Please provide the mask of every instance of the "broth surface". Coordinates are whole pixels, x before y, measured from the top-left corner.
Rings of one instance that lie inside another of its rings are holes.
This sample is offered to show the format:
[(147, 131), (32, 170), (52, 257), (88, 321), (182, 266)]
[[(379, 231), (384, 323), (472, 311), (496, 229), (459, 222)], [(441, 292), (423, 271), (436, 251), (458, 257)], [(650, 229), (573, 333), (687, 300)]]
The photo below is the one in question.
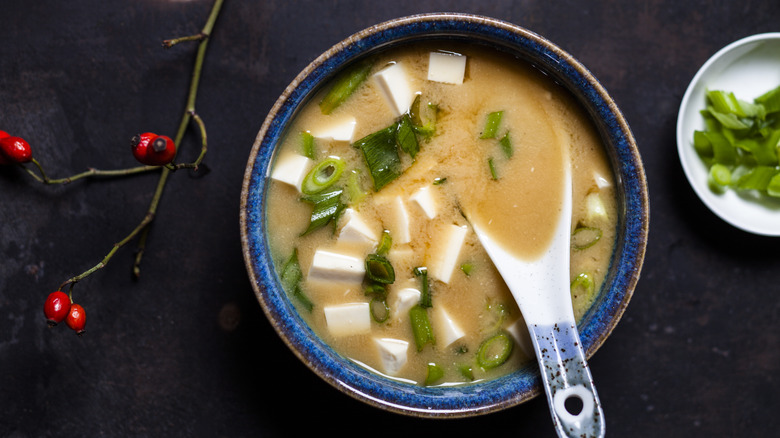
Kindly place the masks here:
[[(402, 380), (423, 384), (429, 362), (442, 366), (445, 374), (435, 385), (463, 384), (503, 375), (529, 363), (534, 358), (521, 315), (509, 291), (462, 214), (489, 222), (508, 250), (527, 259), (537, 257), (548, 245), (561, 210), (564, 151), (571, 159), (573, 187), (573, 227), (599, 228), (602, 238), (586, 249), (571, 252), (571, 279), (587, 272), (598, 292), (608, 269), (614, 244), (617, 217), (612, 172), (597, 134), (587, 117), (567, 92), (525, 63), (482, 46), (443, 42), (410, 45), (374, 55), (373, 73), (392, 62), (403, 64), (411, 87), (420, 94), (421, 102), (432, 102), (439, 107), (433, 138), (420, 141), (420, 151), (414, 160), (402, 153), (403, 174), (378, 192), (374, 192), (361, 150), (346, 142), (316, 139), (316, 161), (336, 155), (347, 163), (344, 175), (356, 168), (368, 195), (359, 204), (349, 205), (379, 234), (387, 228), (392, 236), (400, 235), (394, 218), (401, 198), (408, 213), (411, 238), (407, 244), (395, 240), (387, 256), (395, 271), (396, 281), (388, 287), (389, 318), (383, 323), (371, 322), (370, 332), (336, 337), (329, 330), (323, 310), (327, 306), (368, 301), (362, 283), (306, 282), (316, 250), (325, 248), (365, 257), (377, 248), (338, 243), (333, 223), (301, 238), (310, 221), (311, 205), (300, 201), (300, 193), (292, 186), (273, 180), (269, 186), (267, 201), (267, 231), (278, 272), (295, 249), (305, 278), (301, 288), (315, 305), (310, 313), (299, 306), (299, 313), (322, 339), (343, 355), (375, 371)], [(405, 288), (420, 288), (420, 278), (413, 274), (414, 267), (435, 265), (445, 249), (446, 235), (453, 225), (468, 229), (458, 255), (456, 268), (447, 282), (429, 275), (433, 304), (428, 313), (434, 328), (444, 323), (443, 310), (466, 334), (452, 345), (429, 344), (418, 353), (414, 343), (408, 314), (396, 311), (399, 294)], [(322, 115), (318, 104), (327, 87), (299, 112), (278, 152), (277, 162), (290, 154), (301, 154), (300, 131), (315, 132), (346, 116), (355, 117), (355, 140), (390, 126), (396, 119), (376, 82), (370, 79), (330, 115)], [(486, 371), (474, 365), (476, 352), (487, 337), (513, 326), (521, 328), (510, 357), (503, 365)], [(430, 51), (448, 50), (467, 56), (465, 79), (459, 86), (426, 80)], [(398, 373), (386, 373), (374, 341), (385, 338), (408, 340), (407, 362)], [(424, 187), (435, 201), (437, 215), (431, 219), (409, 199)], [(488, 113), (504, 111), (497, 139), (479, 139)], [(595, 297), (578, 289), (572, 291), (575, 316), (581, 319)], [(508, 130), (515, 152), (508, 158), (499, 145), (499, 140)], [(597, 193), (606, 214), (595, 217), (587, 197)], [(491, 177), (488, 159), (493, 159), (498, 179)], [(464, 377), (463, 366), (472, 368), (473, 378)]]

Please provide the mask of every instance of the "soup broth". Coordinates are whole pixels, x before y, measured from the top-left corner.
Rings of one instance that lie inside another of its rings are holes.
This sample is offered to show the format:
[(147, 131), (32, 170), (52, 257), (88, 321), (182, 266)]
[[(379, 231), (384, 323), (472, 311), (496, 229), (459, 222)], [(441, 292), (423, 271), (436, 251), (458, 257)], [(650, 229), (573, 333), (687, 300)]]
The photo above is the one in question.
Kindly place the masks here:
[[(571, 161), (573, 196), (571, 275), (575, 317), (579, 320), (591, 305), (609, 267), (614, 242), (617, 216), (612, 172), (599, 138), (589, 119), (564, 89), (524, 62), (483, 46), (443, 42), (403, 46), (374, 55), (357, 88), (327, 115), (319, 104), (332, 88), (327, 86), (298, 113), (276, 155), (267, 197), (267, 229), (274, 260), (288, 294), (314, 332), (340, 354), (380, 374), (417, 384), (438, 385), (466, 384), (515, 371), (535, 358), (523, 320), (510, 292), (472, 231), (463, 209), (499, 230), (498, 239), (519, 257), (538, 258), (549, 242), (561, 208), (562, 174), (566, 155)], [(381, 142), (383, 155), (392, 158), (385, 167), (397, 172), (385, 182), (382, 166), (372, 162), (378, 154), (366, 145), (388, 133), (395, 143)], [(333, 185), (301, 193), (301, 179), (306, 175)], [(419, 150), (407, 149), (408, 129), (410, 125)], [(395, 276), (389, 284), (385, 275), (389, 264)], [(494, 135), (489, 135), (497, 114), (501, 115)], [(318, 171), (312, 168), (331, 159)], [(325, 225), (310, 231), (313, 223)]]

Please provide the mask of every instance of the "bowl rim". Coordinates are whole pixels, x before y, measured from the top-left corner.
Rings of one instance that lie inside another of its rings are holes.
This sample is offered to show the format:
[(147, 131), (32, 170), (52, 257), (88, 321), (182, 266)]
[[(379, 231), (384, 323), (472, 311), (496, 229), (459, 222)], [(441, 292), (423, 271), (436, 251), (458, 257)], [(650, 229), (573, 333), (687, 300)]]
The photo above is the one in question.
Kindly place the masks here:
[[(637, 284), (646, 249), (649, 220), (649, 206), (645, 173), (633, 135), (618, 107), (602, 86), (584, 66), (556, 45), (535, 33), (517, 25), (493, 18), (473, 14), (447, 12), (405, 16), (380, 23), (359, 31), (336, 44), (308, 64), (285, 89), (266, 117), (252, 147), (242, 185), (240, 212), (240, 231), (245, 264), (255, 294), (272, 326), (294, 354), (325, 381), (354, 398), (392, 412), (421, 417), (446, 418), (466, 417), (497, 411), (525, 402), (542, 392), (538, 369), (519, 371), (500, 378), (461, 387), (424, 387), (408, 385), (384, 378), (340, 357), (318, 339), (306, 324), (301, 325), (296, 312), (278, 284), (264, 284), (263, 278), (277, 278), (264, 235), (257, 237), (263, 241), (259, 244), (252, 239), (263, 226), (264, 204), (263, 195), (276, 143), (282, 136), (297, 107), (335, 70), (366, 53), (421, 37), (452, 37), (476, 39), (499, 45), (521, 57), (536, 55), (532, 64), (561, 83), (575, 95), (593, 119), (603, 120), (603, 125), (597, 123), (603, 141), (610, 140), (615, 150), (610, 156), (617, 183), (630, 189), (619, 200), (622, 221), (618, 225), (626, 230), (613, 253), (610, 283), (617, 291), (601, 303), (602, 315), (582, 318), (594, 323), (585, 325), (581, 334), (587, 357), (591, 357), (611, 333), (621, 318)], [(257, 164), (265, 165), (258, 173)], [(301, 343), (308, 349), (302, 352)]]

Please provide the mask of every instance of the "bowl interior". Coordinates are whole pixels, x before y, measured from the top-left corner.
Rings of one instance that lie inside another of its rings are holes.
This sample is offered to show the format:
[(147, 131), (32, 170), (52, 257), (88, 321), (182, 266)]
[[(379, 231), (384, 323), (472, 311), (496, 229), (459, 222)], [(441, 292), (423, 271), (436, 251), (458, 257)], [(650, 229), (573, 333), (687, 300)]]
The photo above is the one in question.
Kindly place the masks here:
[(692, 144), (694, 131), (705, 129), (704, 120), (699, 112), (706, 107), (706, 94), (708, 90), (720, 90), (733, 91), (738, 98), (749, 101), (780, 84), (780, 33), (769, 33), (751, 36), (732, 43), (717, 52), (705, 63), (693, 78), (682, 99), (677, 122), (677, 139), (678, 153), (683, 169), (690, 184), (703, 203), (714, 213), (733, 226), (755, 234), (780, 237), (780, 200), (768, 197), (755, 197), (729, 190), (721, 194), (713, 192), (708, 185), (708, 168), (695, 151)]
[(579, 324), (580, 334), (588, 358), (595, 352), (618, 322), (633, 292), (643, 260), (647, 235), (647, 188), (642, 164), (631, 132), (615, 104), (598, 82), (585, 68), (564, 51), (538, 35), (517, 26), (490, 18), (461, 14), (429, 14), (402, 18), (371, 27), (348, 38), (319, 57), (301, 72), (277, 101), (261, 128), (251, 153), (245, 175), (241, 204), (241, 232), (247, 269), (258, 299), (273, 326), (295, 354), (322, 378), (349, 395), (387, 410), (410, 415), (459, 417), (485, 413), (515, 405), (533, 397), (541, 392), (541, 381), (537, 366), (529, 366), (498, 379), (455, 387), (422, 387), (382, 377), (339, 355), (317, 337), (299, 315), (279, 284), (266, 239), (264, 198), (267, 188), (267, 179), (275, 150), (297, 110), (317, 91), (319, 86), (348, 63), (374, 52), (415, 40), (440, 38), (468, 40), (490, 45), (531, 63), (571, 92), (589, 113), (598, 129), (612, 164), (618, 186), (619, 232), (608, 275), (595, 303)]

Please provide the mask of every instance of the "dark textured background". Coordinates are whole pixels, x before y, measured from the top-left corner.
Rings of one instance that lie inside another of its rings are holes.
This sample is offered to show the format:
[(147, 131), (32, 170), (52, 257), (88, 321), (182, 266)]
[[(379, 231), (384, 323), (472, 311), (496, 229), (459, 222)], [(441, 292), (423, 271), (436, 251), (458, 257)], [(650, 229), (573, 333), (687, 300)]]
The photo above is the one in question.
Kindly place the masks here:
[[(367, 26), (402, 15), (445, 10), (478, 13), (513, 22), (547, 37), (584, 63), (611, 93), (634, 131), (646, 167), (652, 209), (649, 246), (640, 283), (620, 324), (590, 363), (606, 414), (609, 437), (774, 436), (780, 425), (778, 411), (780, 254), (777, 239), (749, 235), (723, 223), (705, 208), (686, 183), (677, 157), (674, 132), (678, 105), (691, 77), (708, 57), (727, 43), (752, 34), (780, 30), (780, 4), (776, 1), (460, 1), (316, 2), (227, 0), (210, 44), (197, 109), (208, 125), (210, 150), (205, 161), (212, 172), (198, 180), (181, 171), (172, 176), (152, 230), (140, 282), (129, 278), (134, 246), (123, 248), (106, 268), (76, 286), (76, 299), (88, 310), (88, 333), (80, 339), (64, 326), (48, 330), (41, 312), (43, 299), (65, 279), (92, 266), (142, 219), (158, 177), (150, 175), (107, 181), (84, 181), (61, 187), (42, 187), (17, 168), (0, 168), (0, 436), (300, 436), (311, 433), (399, 437), (435, 432), (439, 436), (554, 436), (548, 409), (542, 398), (496, 414), (462, 420), (422, 420), (391, 414), (363, 405), (326, 384), (300, 363), (278, 338), (261, 311), (245, 274), (239, 237), (239, 194), (249, 150), (266, 114), (282, 90), (307, 63), (339, 40)], [(138, 0), (122, 1), (0, 0), (0, 129), (26, 137), (52, 176), (67, 176), (89, 167), (116, 168), (135, 165), (127, 144), (139, 130), (175, 134), (187, 90), (195, 45), (161, 49), (161, 39), (198, 32), (207, 17), (211, 1)], [(196, 147), (191, 136), (181, 154), (193, 158)]]

